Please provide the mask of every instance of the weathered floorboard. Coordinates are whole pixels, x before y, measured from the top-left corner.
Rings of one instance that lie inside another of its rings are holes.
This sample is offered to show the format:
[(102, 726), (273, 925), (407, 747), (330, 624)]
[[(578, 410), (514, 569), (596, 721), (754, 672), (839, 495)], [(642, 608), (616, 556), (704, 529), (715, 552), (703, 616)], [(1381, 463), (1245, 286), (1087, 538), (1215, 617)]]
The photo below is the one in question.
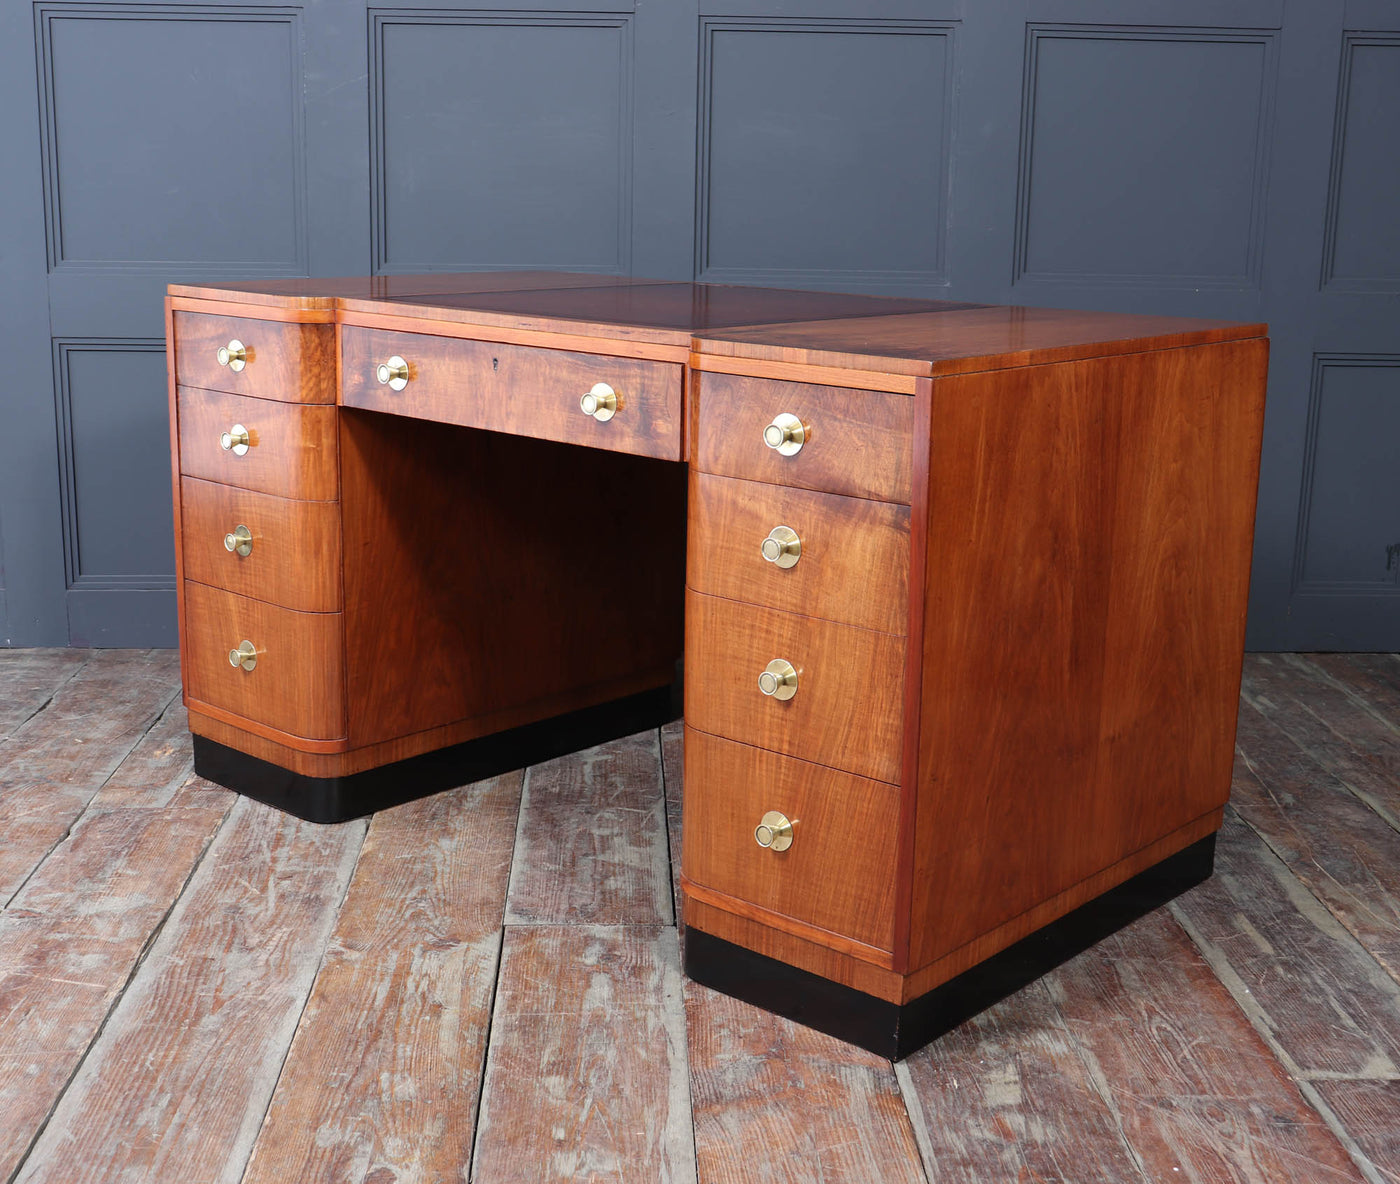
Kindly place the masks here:
[(1294, 655), (1255, 655), (1246, 668), (1243, 690), (1246, 700), (1324, 768), (1376, 810), (1394, 829), (1400, 829), (1400, 731), (1380, 720), (1360, 701), (1314, 664)]
[(495, 983), (504, 895), (514, 840), (522, 774), (515, 773), (387, 810), (373, 818), (339, 919), (242, 1184), (405, 1182), (436, 1184), (466, 1179)]
[(913, 1130), (891, 1064), (883, 1058), (686, 980), (685, 990), (696, 1150), (701, 1184), (807, 1184), (818, 1180), (826, 1184), (921, 1184), (925, 1179)]
[(675, 905), (681, 898), (679, 881), (682, 862), (683, 743), (684, 729), (683, 721), (677, 720), (663, 726), (660, 730), (660, 737), (668, 843), (672, 882), (672, 897), (675, 922), (682, 931), (684, 927), (680, 909)]
[(525, 926), (506, 929), (478, 1132), (473, 1179), (498, 1184), (517, 1181), (618, 1182), (656, 1184), (696, 1180), (687, 1083), (686, 1042), (676, 930), (657, 926)]
[(1391, 1184), (1400, 1184), (1400, 1081), (1337, 1080), (1314, 1082), (1313, 1086), (1344, 1125), (1348, 1133), (1368, 1159), (1381, 1180)]
[(0, 739), (6, 737), (41, 709), (66, 681), (79, 671), (89, 657), (89, 651), (70, 649), (0, 649), (0, 714)]
[(1116, 1114), (1105, 1099), (1043, 983), (1035, 983), (949, 1033), (895, 1067), (932, 1184), (991, 1184), (1003, 1181), (1034, 1181), (1038, 1184), (1146, 1184), (1146, 1179), (1125, 1140)]
[(186, 1180), (209, 1184), (235, 1184), (240, 1179), (360, 847), (364, 825), (314, 826), (243, 799), (236, 804), (160, 935), (59, 1104), (17, 1177), (25, 1184), (108, 1184), (122, 1180)]
[(652, 730), (531, 767), (526, 776), (506, 913), (506, 924), (672, 924), (674, 918), (657, 732)]
[(82, 813), (92, 795), (86, 786), (43, 781), (21, 781), (8, 779), (0, 787), (0, 909), (5, 906), (44, 859), (66, 836), (75, 819)]
[(39, 869), (0, 920), (0, 1115), (0, 1180), (10, 1180), (125, 985), (143, 950), (166, 916), (223, 818), (223, 810), (185, 810), (177, 812), (133, 811), (85, 817)]
[(1114, 1110), (1131, 1149), (1150, 1180), (1241, 1181), (1250, 1184), (1320, 1184), (1364, 1179), (1337, 1139), (1314, 1111), (1170, 914), (1159, 909), (1051, 973), (1044, 982), (1105, 1097)]
[(1400, 979), (1400, 835), (1247, 702), (1241, 702), (1237, 746), (1243, 760), (1237, 758), (1231, 798), (1235, 810), (1262, 837), (1288, 868), (1395, 978)]
[(1225, 824), (1218, 836), (1216, 872), (1212, 879), (1177, 900), (1171, 907), (1216, 973), (1258, 1029), (1289, 1057), (1304, 1078), (1335, 1076), (1378, 1078), (1400, 1078), (1400, 987), (1253, 832), (1228, 810)]
[(91, 804), (91, 809), (177, 807), (196, 804), (209, 804), (224, 799), (233, 800), (231, 792), (196, 777), (193, 770), (193, 750), (188, 729), (188, 714), (178, 694), (121, 763), (106, 780)]
[(1400, 654), (1308, 654), (1306, 659), (1342, 683), (1377, 716), (1396, 728), (1400, 728)]

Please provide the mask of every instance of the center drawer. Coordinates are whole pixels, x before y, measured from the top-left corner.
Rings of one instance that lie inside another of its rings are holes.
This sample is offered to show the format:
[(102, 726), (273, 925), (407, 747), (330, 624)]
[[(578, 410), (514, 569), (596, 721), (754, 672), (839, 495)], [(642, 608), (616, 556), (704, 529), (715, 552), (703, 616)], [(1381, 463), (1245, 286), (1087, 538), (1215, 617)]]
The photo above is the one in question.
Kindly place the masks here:
[[(342, 404), (347, 406), (671, 460), (681, 460), (682, 365), (675, 363), (591, 354), (345, 325), (342, 329)], [(585, 412), (580, 400), (596, 391), (596, 413)]]

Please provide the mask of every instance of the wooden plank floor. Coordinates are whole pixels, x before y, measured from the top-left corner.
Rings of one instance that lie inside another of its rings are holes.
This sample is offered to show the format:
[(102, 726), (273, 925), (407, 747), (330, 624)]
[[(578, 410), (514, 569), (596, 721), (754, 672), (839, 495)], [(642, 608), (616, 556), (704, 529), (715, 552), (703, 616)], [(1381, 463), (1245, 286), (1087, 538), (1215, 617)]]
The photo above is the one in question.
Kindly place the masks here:
[(172, 652), (0, 650), (0, 1183), (383, 1184), (538, 1181), (860, 1182), (1142, 1184), (1153, 1181), (1400, 1184), (1400, 655), (1251, 655), (1246, 663), (1233, 794), (1212, 879), (897, 1065), (684, 981), (676, 921), (681, 732), (673, 725), (334, 827), (306, 824), (194, 778)]

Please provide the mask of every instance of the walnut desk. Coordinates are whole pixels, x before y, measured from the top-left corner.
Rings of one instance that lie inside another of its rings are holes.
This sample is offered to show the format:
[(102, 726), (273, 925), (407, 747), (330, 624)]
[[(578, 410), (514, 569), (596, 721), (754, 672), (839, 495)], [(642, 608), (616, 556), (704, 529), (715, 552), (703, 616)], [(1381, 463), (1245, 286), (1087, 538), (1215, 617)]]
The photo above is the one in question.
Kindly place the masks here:
[(200, 773), (315, 820), (338, 819), (671, 718), (670, 688), (684, 650), (686, 970), (695, 978), (897, 1057), (1209, 871), (1232, 768), (1267, 355), (1264, 326), (538, 273), (173, 285), (167, 302), (182, 669)]

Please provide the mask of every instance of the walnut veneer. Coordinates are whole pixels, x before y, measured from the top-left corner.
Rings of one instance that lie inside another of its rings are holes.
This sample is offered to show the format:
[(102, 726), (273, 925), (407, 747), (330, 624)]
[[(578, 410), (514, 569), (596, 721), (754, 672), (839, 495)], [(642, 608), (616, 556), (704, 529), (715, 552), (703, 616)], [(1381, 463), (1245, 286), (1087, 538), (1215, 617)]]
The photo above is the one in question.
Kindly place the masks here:
[[(685, 650), (685, 914), (690, 928), (899, 1009), (952, 982), (1026, 936), (1154, 866), (1175, 867), (1217, 829), (1229, 790), (1267, 361), (1264, 326), (535, 273), (172, 286), (168, 303), (182, 655), (191, 726), (205, 745), (297, 787), (377, 774), (408, 777), (449, 747), (668, 685)], [(791, 844), (759, 845), (754, 828), (769, 810), (789, 820)], [(585, 414), (579, 400), (600, 382), (616, 395), (611, 416)], [(375, 370), (393, 355), (408, 363), (398, 390)], [(251, 671), (229, 659), (245, 637), (258, 651)], [(247, 556), (223, 544), (237, 524), (253, 538)], [(219, 440), (236, 423), (249, 431), (242, 455)], [(242, 370), (222, 363), (230, 339), (245, 346)], [(758, 679), (775, 659), (791, 665), (778, 682)], [(774, 420), (800, 428), (764, 439)]]

